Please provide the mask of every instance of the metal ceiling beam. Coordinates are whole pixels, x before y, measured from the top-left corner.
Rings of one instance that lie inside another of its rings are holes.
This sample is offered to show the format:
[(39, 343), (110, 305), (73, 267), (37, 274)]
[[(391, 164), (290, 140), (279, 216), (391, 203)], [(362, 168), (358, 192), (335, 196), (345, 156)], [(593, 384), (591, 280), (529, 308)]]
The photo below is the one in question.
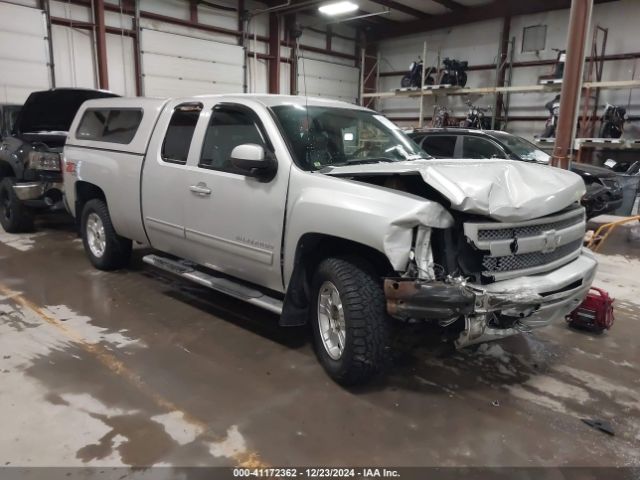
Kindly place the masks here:
[(431, 0), (453, 11), (458, 11), (466, 9), (468, 7), (457, 2), (452, 0)]
[(369, 0), (372, 2), (389, 8), (412, 16), (416, 18), (423, 19), (431, 18), (433, 16), (421, 10), (419, 10), (411, 7), (400, 3), (394, 0)]
[[(538, 0), (534, 2), (518, 0), (495, 0), (490, 3), (471, 8), (440, 15), (435, 15), (429, 19), (398, 23), (393, 27), (388, 27), (376, 29), (373, 38), (380, 40), (460, 25), (492, 19), (509, 15), (513, 16), (531, 14), (555, 10), (568, 9), (571, 5), (571, 0)], [(607, 3), (620, 0), (596, 0), (595, 3)]]

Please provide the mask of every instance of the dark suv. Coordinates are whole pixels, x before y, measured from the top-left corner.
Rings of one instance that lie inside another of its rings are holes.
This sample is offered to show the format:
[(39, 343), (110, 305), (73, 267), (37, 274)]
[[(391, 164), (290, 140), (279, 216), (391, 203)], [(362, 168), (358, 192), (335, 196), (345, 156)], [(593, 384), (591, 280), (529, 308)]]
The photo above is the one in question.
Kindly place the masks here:
[(62, 192), (62, 171), (61, 152), (67, 136), (67, 132), (76, 113), (85, 100), (118, 96), (109, 92), (98, 90), (62, 88), (31, 93), (17, 116), (9, 134), (5, 133), (0, 140), (0, 224), (6, 232), (15, 233), (32, 229), (35, 212), (63, 209)]
[[(427, 153), (437, 158), (469, 158), (473, 159), (492, 158), (502, 158), (548, 164), (550, 159), (549, 155), (530, 142), (518, 136), (503, 131), (477, 130), (457, 128), (446, 128), (442, 129), (430, 129), (412, 132), (408, 135)], [(587, 164), (572, 163), (571, 170), (582, 177), (585, 183), (587, 190), (582, 202), (586, 209), (588, 218), (613, 211), (622, 206), (623, 196), (621, 186), (616, 177), (615, 173), (607, 169)]]

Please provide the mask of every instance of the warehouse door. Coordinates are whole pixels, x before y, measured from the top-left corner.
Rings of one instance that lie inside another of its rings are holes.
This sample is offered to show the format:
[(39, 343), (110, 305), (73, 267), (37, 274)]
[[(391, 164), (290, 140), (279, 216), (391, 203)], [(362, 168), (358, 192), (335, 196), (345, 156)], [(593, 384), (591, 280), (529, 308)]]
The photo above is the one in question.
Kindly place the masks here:
[(358, 96), (359, 72), (358, 68), (317, 60), (299, 58), (298, 65), (297, 92), (302, 95), (321, 97), (325, 97), (352, 103), (357, 103)]
[(8, 3), (0, 2), (0, 103), (23, 103), (31, 92), (50, 88), (49, 52), (46, 29), (46, 21), (44, 11)]
[(234, 93), (242, 93), (243, 77), (243, 51), (242, 47), (189, 36), (163, 32), (146, 28), (142, 30), (141, 43), (143, 82), (145, 96), (175, 97), (205, 94)]

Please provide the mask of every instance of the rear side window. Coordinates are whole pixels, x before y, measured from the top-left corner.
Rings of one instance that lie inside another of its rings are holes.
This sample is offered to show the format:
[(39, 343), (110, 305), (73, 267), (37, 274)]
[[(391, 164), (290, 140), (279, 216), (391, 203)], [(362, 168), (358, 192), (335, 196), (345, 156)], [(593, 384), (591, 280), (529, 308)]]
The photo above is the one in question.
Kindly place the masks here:
[(496, 145), (492, 141), (477, 137), (470, 136), (464, 137), (463, 150), (463, 158), (477, 159), (492, 158), (505, 158), (504, 152)]
[(112, 143), (125, 144), (129, 144), (134, 138), (142, 119), (143, 113), (141, 109), (87, 109), (84, 113), (76, 132), (76, 137), (81, 140), (91, 140)]
[(425, 137), (421, 147), (429, 154), (435, 157), (439, 157), (454, 158), (454, 154), (457, 137), (449, 135), (440, 135), (436, 136), (429, 136)]
[(203, 105), (199, 103), (186, 103), (176, 107), (170, 121), (162, 147), (161, 158), (167, 162), (181, 164), (186, 164), (191, 143), (194, 133)]

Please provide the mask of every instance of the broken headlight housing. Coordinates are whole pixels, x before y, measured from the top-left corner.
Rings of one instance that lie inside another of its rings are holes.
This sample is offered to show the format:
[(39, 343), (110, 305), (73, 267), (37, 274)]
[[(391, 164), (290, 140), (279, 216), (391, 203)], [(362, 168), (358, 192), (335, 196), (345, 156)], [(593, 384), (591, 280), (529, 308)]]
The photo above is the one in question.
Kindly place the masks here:
[(61, 158), (59, 153), (46, 152), (40, 151), (30, 151), (28, 157), (28, 168), (35, 170), (54, 171), (61, 172)]

